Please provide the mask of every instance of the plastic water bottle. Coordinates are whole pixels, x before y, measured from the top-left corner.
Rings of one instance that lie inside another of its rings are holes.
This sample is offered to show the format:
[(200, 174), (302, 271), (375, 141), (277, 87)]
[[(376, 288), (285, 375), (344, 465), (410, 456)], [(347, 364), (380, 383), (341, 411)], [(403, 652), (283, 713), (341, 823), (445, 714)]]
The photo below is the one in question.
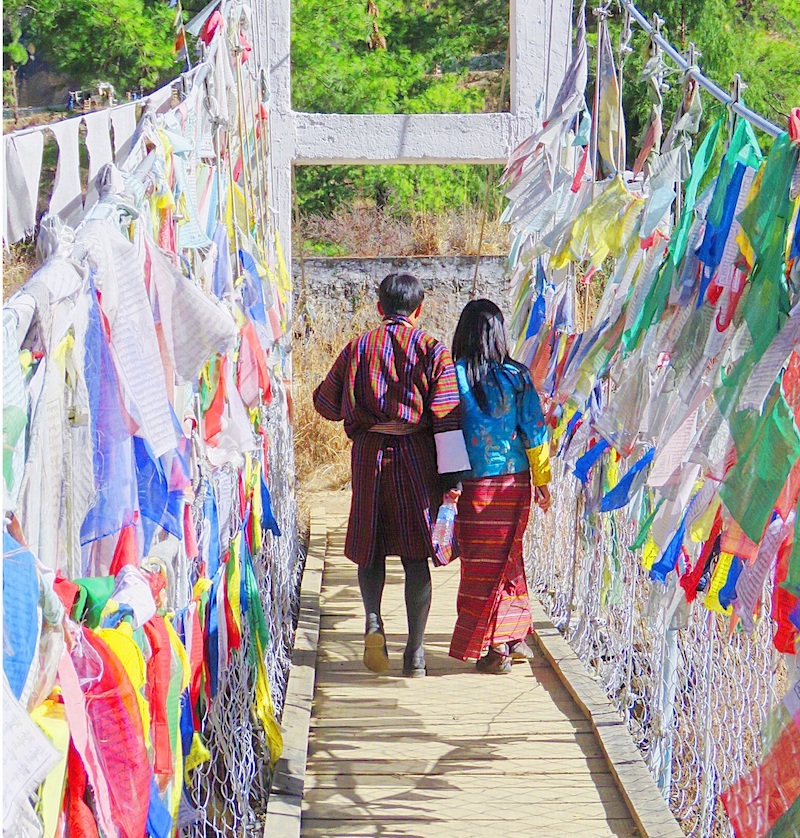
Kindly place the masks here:
[(440, 505), (438, 512), (432, 535), (433, 546), (438, 548), (444, 553), (449, 555), (452, 545), (455, 519), (457, 510), (456, 503), (452, 500), (448, 498)]

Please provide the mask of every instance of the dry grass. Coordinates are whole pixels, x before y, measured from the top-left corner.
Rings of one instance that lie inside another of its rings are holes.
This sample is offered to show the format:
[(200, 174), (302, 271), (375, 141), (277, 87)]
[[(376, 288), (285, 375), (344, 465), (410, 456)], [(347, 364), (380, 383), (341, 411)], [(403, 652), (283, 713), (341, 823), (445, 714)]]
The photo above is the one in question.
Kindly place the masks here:
[[(310, 216), (301, 219), (300, 233), (295, 242), (295, 252), (299, 254), (302, 241), (304, 255), (308, 257), (316, 254), (367, 257), (383, 256), (475, 255), (478, 251), (482, 211), (477, 208), (469, 208), (440, 215), (420, 213), (407, 220), (395, 217), (372, 207), (355, 205), (340, 210), (330, 217)], [(481, 253), (487, 255), (505, 255), (508, 250), (508, 227), (491, 218), (485, 224)]]
[(36, 111), (26, 108), (20, 108), (19, 117), (16, 121), (13, 118), (3, 119), (3, 133), (5, 134), (36, 126), (48, 124), (66, 119), (78, 114), (71, 113), (65, 109), (54, 110)]
[(22, 286), (37, 266), (34, 243), (21, 242), (11, 246), (9, 250), (3, 250), (3, 300), (5, 301), (17, 290)]
[(377, 312), (372, 313), (365, 305), (351, 313), (333, 307), (319, 308), (313, 322), (298, 316), (298, 329), (295, 334), (293, 354), (294, 437), (297, 478), (302, 494), (313, 491), (338, 490), (346, 487), (350, 480), (350, 442), (345, 435), (342, 424), (323, 419), (314, 409), (312, 401), (313, 391), (329, 370), (333, 362), (347, 341), (378, 322)]

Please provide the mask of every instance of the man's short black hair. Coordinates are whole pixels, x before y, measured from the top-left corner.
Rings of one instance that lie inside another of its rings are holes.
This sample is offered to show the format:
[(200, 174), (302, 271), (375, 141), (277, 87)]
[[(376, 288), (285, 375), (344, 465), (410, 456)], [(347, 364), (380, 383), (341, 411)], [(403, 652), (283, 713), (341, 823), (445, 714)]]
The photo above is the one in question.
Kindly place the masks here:
[(387, 275), (380, 284), (378, 291), (378, 295), (381, 306), (385, 315), (397, 315), (406, 316), (410, 315), (420, 306), (424, 298), (424, 289), (420, 280), (414, 274), (400, 272)]

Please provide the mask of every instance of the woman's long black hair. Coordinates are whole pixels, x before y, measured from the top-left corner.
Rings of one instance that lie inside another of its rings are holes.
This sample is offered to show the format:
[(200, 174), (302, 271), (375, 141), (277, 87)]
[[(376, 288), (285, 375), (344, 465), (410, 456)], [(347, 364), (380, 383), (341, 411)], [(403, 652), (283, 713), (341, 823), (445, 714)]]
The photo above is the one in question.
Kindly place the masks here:
[(487, 299), (477, 299), (469, 302), (462, 311), (453, 339), (452, 353), (454, 361), (465, 361), (467, 381), (480, 409), (487, 414), (491, 413), (485, 387), (490, 383), (499, 389), (497, 377), (499, 366), (509, 360), (508, 343), (502, 312), (496, 304)]

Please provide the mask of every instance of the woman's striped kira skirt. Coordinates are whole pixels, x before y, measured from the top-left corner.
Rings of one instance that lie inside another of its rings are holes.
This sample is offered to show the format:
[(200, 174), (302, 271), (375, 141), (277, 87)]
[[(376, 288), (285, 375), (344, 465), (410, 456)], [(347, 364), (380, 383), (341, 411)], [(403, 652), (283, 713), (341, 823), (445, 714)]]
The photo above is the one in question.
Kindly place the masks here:
[(457, 604), (458, 616), (449, 652), (452, 657), (464, 660), (478, 659), (488, 647), (525, 638), (532, 630), (528, 591), (522, 556), (523, 538), (530, 514), (531, 494), (530, 472), (526, 471), (514, 474), (463, 480), (463, 492), (458, 503), (456, 534), (461, 560), (461, 576)]

